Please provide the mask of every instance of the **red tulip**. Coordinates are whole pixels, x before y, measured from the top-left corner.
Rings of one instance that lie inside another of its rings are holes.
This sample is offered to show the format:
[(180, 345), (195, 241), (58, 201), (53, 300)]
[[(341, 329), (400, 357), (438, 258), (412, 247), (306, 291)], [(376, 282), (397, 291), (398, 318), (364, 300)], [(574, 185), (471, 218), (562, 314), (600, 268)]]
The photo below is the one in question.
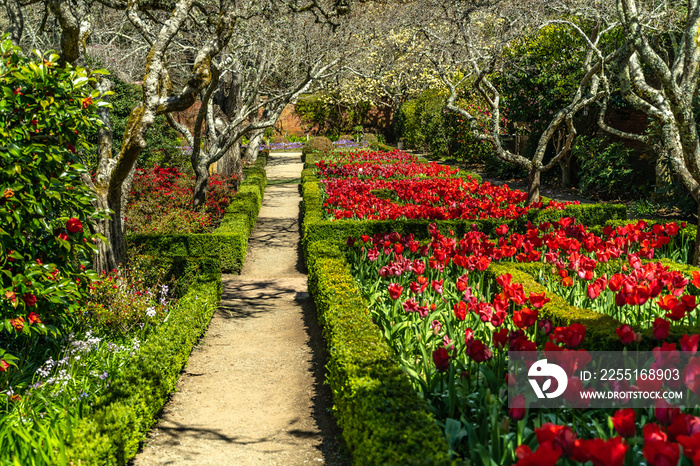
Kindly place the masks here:
[(669, 425), (672, 423), (676, 416), (680, 414), (680, 408), (672, 405), (662, 399), (657, 399), (655, 402), (655, 416), (659, 422), (663, 425)]
[(449, 364), (450, 356), (447, 350), (443, 347), (440, 347), (433, 351), (432, 355), (434, 363), (438, 371), (445, 371), (449, 368)]
[(461, 301), (455, 304), (454, 304), (453, 308), (455, 316), (459, 321), (464, 321), (466, 318), (466, 303), (463, 301)]
[(508, 329), (504, 328), (500, 330), (493, 332), (492, 345), (493, 343), (494, 348), (502, 349), (506, 347), (508, 342)]
[(562, 451), (550, 442), (547, 442), (539, 446), (535, 452), (531, 452), (529, 448), (525, 449), (521, 449), (518, 455), (519, 459), (516, 466), (555, 466), (559, 459), (562, 455)]
[(548, 422), (544, 424), (539, 428), (534, 430), (539, 444), (551, 443), (555, 448), (559, 448), (561, 450), (563, 457), (570, 457), (573, 451), (576, 438), (576, 434), (567, 426), (553, 424)]
[(476, 362), (480, 363), (485, 361), (491, 359), (492, 355), (491, 351), (482, 341), (475, 339), (471, 344), (467, 346), (467, 355)]
[(682, 435), (689, 436), (700, 432), (700, 418), (687, 414), (681, 413), (676, 415), (671, 424), (667, 429), (667, 434), (672, 441), (676, 440), (676, 436)]
[(513, 322), (516, 327), (521, 328), (527, 328), (533, 325), (537, 322), (538, 312), (536, 309), (523, 308), (521, 311), (515, 311), (513, 314)]
[(612, 418), (612, 422), (615, 429), (620, 436), (628, 438), (630, 437), (634, 437), (636, 433), (636, 426), (635, 422), (636, 418), (636, 412), (630, 408), (617, 410), (615, 414)]
[(529, 299), (531, 304), (533, 308), (538, 309), (542, 308), (545, 304), (552, 300), (548, 298), (545, 298), (545, 293), (543, 292), (538, 294), (538, 293), (531, 292), (528, 299)]
[(650, 466), (675, 466), (679, 463), (680, 455), (679, 444), (662, 441), (650, 442), (652, 443), (645, 444), (643, 451), (644, 456)]
[(657, 441), (663, 441), (667, 440), (667, 436), (656, 423), (647, 423), (643, 428), (643, 436), (645, 444)]
[(518, 421), (524, 419), (526, 415), (527, 410), (526, 405), (526, 398), (522, 395), (517, 395), (511, 400), (509, 410), (510, 416), (513, 420)]
[(550, 335), (550, 339), (564, 344), (570, 348), (576, 348), (584, 340), (586, 329), (584, 325), (578, 323), (574, 323), (567, 327), (556, 327), (552, 335)]
[(576, 440), (573, 450), (572, 457), (575, 461), (583, 463), (590, 461), (596, 466), (623, 466), (626, 453), (629, 446), (624, 443), (622, 437), (614, 437), (606, 441), (600, 438), (596, 438), (589, 440)]
[(687, 352), (694, 354), (698, 351), (698, 345), (700, 341), (700, 334), (695, 334), (691, 336), (685, 334), (680, 341), (680, 346), (682, 351)]
[(616, 333), (623, 345), (627, 345), (631, 343), (635, 340), (636, 334), (629, 325), (624, 324), (616, 329)]
[(664, 340), (668, 337), (670, 329), (670, 322), (662, 318), (656, 317), (653, 323), (653, 337), (658, 340)]
[(394, 300), (398, 300), (402, 294), (403, 288), (401, 285), (393, 282), (389, 284), (388, 289), (390, 297)]
[(687, 457), (693, 459), (697, 457), (700, 452), (700, 433), (696, 433), (690, 436), (684, 435), (680, 435), (676, 437), (676, 441), (683, 447), (683, 454)]

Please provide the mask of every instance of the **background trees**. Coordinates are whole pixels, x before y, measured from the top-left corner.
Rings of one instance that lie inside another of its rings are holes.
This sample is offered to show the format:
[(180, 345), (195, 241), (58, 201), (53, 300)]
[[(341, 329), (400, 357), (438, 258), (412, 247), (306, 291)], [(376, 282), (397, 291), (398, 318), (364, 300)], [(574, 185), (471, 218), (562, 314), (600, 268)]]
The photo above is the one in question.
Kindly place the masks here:
[[(90, 61), (85, 53), (97, 28), (97, 45), (107, 48), (97, 58), (108, 59), (115, 49), (133, 58), (133, 69), (127, 69), (128, 74), (141, 76), (142, 97), (130, 113), (118, 153), (112, 152), (113, 138), (108, 110), (102, 109), (100, 116), (104, 124), (98, 135), (98, 162), (94, 182), (86, 178), (96, 194), (96, 205), (101, 209), (110, 209), (111, 215), (96, 226), (107, 241), (100, 245), (95, 266), (98, 270), (112, 269), (125, 260), (125, 233), (123, 220), (130, 182), (137, 159), (147, 144), (147, 134), (157, 117), (189, 108), (205, 89), (209, 88), (218, 71), (216, 67), (219, 54), (226, 51), (231, 39), (245, 22), (254, 18), (284, 17), (291, 14), (311, 17), (316, 22), (333, 22), (333, 17), (348, 10), (344, 2), (325, 2), (318, 0), (279, 0), (234, 2), (227, 0), (215, 2), (196, 2), (192, 0), (180, 0), (173, 2), (124, 2), (107, 0), (95, 3), (63, 0), (47, 0), (28, 12), (32, 19), (39, 18), (38, 11), (44, 11), (40, 24), (32, 20), (32, 27), (22, 27), (26, 22), (23, 14), (5, 16), (8, 26), (20, 37), (23, 32), (31, 32), (25, 42), (31, 45), (39, 43), (57, 45), (61, 53), (61, 60), (70, 63)], [(105, 18), (105, 14), (122, 21), (110, 22), (121, 26), (108, 32), (97, 27), (106, 24), (95, 18)], [(112, 86), (110, 79), (101, 79), (95, 84), (101, 96), (108, 96)], [(45, 24), (52, 21), (57, 28), (48, 29)]]

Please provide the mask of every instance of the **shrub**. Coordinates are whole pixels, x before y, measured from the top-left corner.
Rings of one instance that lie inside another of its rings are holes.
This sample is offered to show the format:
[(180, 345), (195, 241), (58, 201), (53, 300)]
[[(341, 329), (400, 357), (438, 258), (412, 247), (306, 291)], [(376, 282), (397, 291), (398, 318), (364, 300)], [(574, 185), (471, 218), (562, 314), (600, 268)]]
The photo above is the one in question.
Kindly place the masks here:
[(362, 137), (362, 142), (364, 142), (370, 145), (380, 142), (376, 134), (370, 133), (364, 133)]
[(14, 364), (14, 358), (4, 351), (20, 331), (25, 336), (58, 331), (85, 294), (89, 278), (94, 272), (88, 272), (89, 260), (94, 250), (93, 238), (88, 229), (100, 214), (92, 206), (93, 195), (80, 178), (87, 170), (80, 164), (82, 151), (90, 147), (85, 135), (100, 124), (97, 116), (98, 94), (89, 84), (95, 80), (85, 69), (56, 65), (60, 58), (55, 55), (40, 55), (37, 63), (28, 59), (5, 37), (1, 42), (0, 85), (4, 96), (0, 108), (0, 191), (0, 267), (3, 272), (0, 278), (0, 374), (8, 375), (7, 364)]
[(419, 95), (416, 99), (409, 101), (402, 105), (398, 113), (396, 127), (399, 138), (403, 139), (407, 147), (420, 150), (430, 150), (434, 156), (441, 157), (449, 154), (448, 136), (446, 131), (444, 104), (446, 95), (443, 91), (435, 89), (428, 89)]
[[(169, 126), (164, 115), (160, 115), (155, 118), (154, 122), (146, 136), (146, 147), (142, 149), (138, 161), (138, 166), (144, 168), (150, 168), (155, 166), (180, 167), (187, 171), (191, 170), (190, 160), (191, 148), (179, 139), (179, 133)], [(141, 99), (142, 93), (140, 86), (124, 82), (114, 76), (109, 77), (114, 82), (113, 95), (110, 99), (112, 106), (110, 113), (110, 119), (113, 135), (113, 153), (117, 155), (121, 147), (122, 141), (129, 115)], [(97, 159), (95, 150), (86, 151), (88, 158), (87, 163), (91, 169), (96, 167)], [(97, 135), (93, 132), (89, 138), (94, 144), (97, 140)]]
[(316, 242), (309, 248), (306, 259), (309, 270), (309, 289), (314, 297), (330, 354), (328, 380), (333, 392), (336, 415), (347, 444), (352, 453), (354, 464), (380, 465), (389, 464), (450, 464), (447, 444), (422, 398), (412, 389), (408, 377), (401, 369), (394, 353), (371, 318), (343, 253), (335, 245), (325, 242)]
[(631, 150), (620, 143), (606, 143), (599, 139), (584, 137), (578, 137), (572, 149), (574, 157), (579, 161), (581, 168), (579, 172), (579, 186), (583, 195), (597, 194), (604, 196), (609, 196), (619, 192), (631, 190), (635, 187), (630, 160), (630, 154)]
[(330, 139), (323, 137), (312, 137), (304, 146), (302, 152), (304, 156), (316, 152), (329, 152), (333, 150), (333, 145)]
[(279, 144), (286, 143), (290, 142), (287, 137), (281, 135), (277, 135), (273, 137), (272, 137), (270, 141), (273, 144)]

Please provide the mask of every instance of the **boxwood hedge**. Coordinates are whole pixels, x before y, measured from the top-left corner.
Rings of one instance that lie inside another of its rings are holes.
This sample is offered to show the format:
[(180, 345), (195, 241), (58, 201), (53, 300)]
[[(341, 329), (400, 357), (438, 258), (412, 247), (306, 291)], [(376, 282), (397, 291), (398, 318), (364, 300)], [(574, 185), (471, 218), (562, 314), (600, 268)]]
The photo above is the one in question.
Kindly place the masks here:
[(187, 234), (153, 235), (142, 234), (130, 235), (127, 240), (129, 247), (142, 253), (157, 256), (208, 256), (215, 255), (220, 259), (222, 273), (240, 273), (246, 255), (248, 240), (260, 209), (267, 181), (265, 169), (267, 158), (266, 153), (261, 153), (253, 167), (244, 170), (245, 178), (232, 202), (228, 206), (220, 226), (210, 234)]
[(328, 381), (333, 392), (335, 414), (343, 431), (343, 436), (352, 454), (353, 463), (363, 465), (435, 465), (450, 464), (447, 444), (425, 402), (413, 389), (407, 376), (400, 368), (396, 357), (370, 316), (344, 255), (337, 246), (325, 240), (310, 244), (306, 257), (309, 274), (309, 289), (314, 297), (330, 356), (328, 367)]

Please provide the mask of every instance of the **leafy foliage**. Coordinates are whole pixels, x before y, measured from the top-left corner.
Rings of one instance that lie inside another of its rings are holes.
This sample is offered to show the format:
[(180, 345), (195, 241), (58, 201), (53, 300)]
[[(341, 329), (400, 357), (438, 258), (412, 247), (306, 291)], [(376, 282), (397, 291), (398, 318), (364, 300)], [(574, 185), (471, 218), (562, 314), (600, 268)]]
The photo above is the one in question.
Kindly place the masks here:
[(361, 102), (343, 105), (338, 103), (338, 96), (332, 95), (326, 96), (318, 94), (299, 99), (295, 107), (295, 112), (300, 115), (304, 124), (316, 129), (317, 134), (332, 136), (333, 140), (340, 134), (351, 132), (353, 127), (365, 125), (368, 120), (368, 114), (372, 107), (370, 102)]
[(573, 49), (582, 49), (584, 45), (580, 37), (568, 27), (561, 25), (550, 25), (541, 29), (536, 36), (528, 37), (514, 43), (506, 52), (505, 62), (508, 66), (496, 78), (505, 104), (503, 110), (510, 120), (530, 123), (530, 132), (539, 134), (547, 125), (552, 115), (567, 104), (578, 85), (582, 74), (581, 54), (564, 52)]
[(630, 157), (631, 150), (620, 143), (607, 144), (599, 139), (584, 137), (579, 137), (572, 148), (574, 155), (580, 161), (581, 167), (579, 174), (579, 182), (582, 194), (586, 195), (595, 194), (609, 196), (617, 192), (635, 189), (635, 182)]
[[(146, 137), (147, 145), (139, 155), (138, 166), (144, 168), (151, 168), (155, 166), (179, 167), (183, 170), (188, 171), (190, 164), (188, 151), (180, 142), (178, 133), (170, 127), (164, 115), (158, 115), (155, 120)], [(113, 94), (111, 100), (112, 108), (110, 112), (110, 121), (113, 132), (113, 152), (116, 156), (120, 150), (129, 115), (140, 101), (142, 92), (140, 86), (127, 83), (114, 76), (110, 76), (114, 83)], [(92, 168), (96, 167), (97, 161), (95, 150), (87, 151), (87, 163)], [(96, 142), (96, 133), (93, 132), (90, 137), (91, 141)]]
[(62, 325), (78, 307), (93, 273), (88, 268), (97, 238), (90, 234), (88, 228), (100, 214), (92, 206), (93, 195), (80, 179), (87, 171), (80, 163), (80, 153), (90, 147), (85, 135), (98, 126), (97, 106), (103, 104), (90, 86), (93, 76), (83, 69), (57, 65), (58, 56), (38, 54), (33, 60), (23, 56), (6, 37), (1, 43), (0, 84), (4, 98), (0, 103), (0, 175), (0, 268), (3, 272), (0, 276), (0, 371), (4, 372), (15, 359), (4, 353), (18, 332), (28, 335), (60, 332)]

